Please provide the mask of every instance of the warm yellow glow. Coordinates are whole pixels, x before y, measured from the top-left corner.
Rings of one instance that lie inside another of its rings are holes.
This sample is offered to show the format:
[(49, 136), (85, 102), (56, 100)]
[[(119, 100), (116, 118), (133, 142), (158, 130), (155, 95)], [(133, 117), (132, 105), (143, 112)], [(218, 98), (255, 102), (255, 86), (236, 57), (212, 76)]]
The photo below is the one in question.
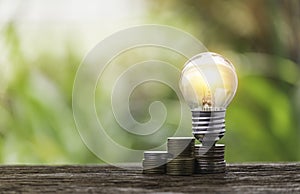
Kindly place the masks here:
[(208, 63), (200, 66), (190, 63), (185, 67), (184, 72), (182, 76), (182, 88), (184, 97), (193, 108), (199, 107), (203, 110), (207, 110), (213, 108), (211, 107), (218, 108), (226, 107), (233, 95), (236, 89), (236, 79), (234, 70), (232, 68), (222, 64), (212, 64)]

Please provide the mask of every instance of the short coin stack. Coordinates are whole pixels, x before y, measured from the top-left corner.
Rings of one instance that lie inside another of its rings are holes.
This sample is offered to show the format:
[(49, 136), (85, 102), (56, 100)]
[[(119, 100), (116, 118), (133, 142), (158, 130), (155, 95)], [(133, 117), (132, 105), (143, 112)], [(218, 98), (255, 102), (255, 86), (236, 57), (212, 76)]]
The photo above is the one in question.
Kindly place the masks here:
[(172, 137), (168, 138), (168, 145), (167, 143), (168, 149), (168, 153), (172, 154), (173, 157), (168, 159), (167, 168), (166, 172), (170, 175), (190, 175), (194, 173), (194, 169), (195, 165), (194, 162), (195, 160), (194, 155), (194, 151), (195, 139), (192, 137)]
[(195, 145), (195, 138), (191, 137), (169, 137), (167, 144), (168, 151), (144, 151), (143, 168), (143, 173), (148, 174), (164, 174), (166, 173), (170, 175), (191, 175), (195, 173), (199, 174), (212, 173), (224, 173), (226, 168), (226, 163), (224, 159), (224, 155), (225, 147), (223, 144), (201, 145)]
[(166, 172), (166, 167), (167, 159), (172, 156), (166, 151), (146, 151), (144, 152), (143, 167), (143, 173), (148, 174), (165, 174)]
[(225, 172), (226, 167), (226, 163), (224, 159), (224, 157), (225, 145), (221, 144), (216, 144), (211, 146), (195, 145), (195, 160), (196, 158), (195, 165), (195, 172), (198, 173), (221, 173)]

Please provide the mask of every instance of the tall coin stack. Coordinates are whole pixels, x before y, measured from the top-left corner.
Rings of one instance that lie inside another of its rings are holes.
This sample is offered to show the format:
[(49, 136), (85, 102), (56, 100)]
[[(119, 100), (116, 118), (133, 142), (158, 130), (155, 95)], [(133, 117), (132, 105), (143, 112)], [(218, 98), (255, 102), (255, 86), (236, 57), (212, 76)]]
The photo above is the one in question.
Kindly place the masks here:
[(194, 172), (195, 163), (194, 152), (195, 138), (191, 137), (169, 137), (167, 145), (168, 149), (168, 153), (172, 155), (172, 158), (167, 159), (168, 162), (166, 172), (170, 175), (192, 175)]
[(216, 145), (209, 146), (199, 145), (195, 145), (195, 172), (198, 173), (221, 173), (225, 172), (226, 167), (226, 163), (224, 159), (224, 157), (225, 145), (221, 144), (214, 144)]
[(167, 159), (171, 157), (171, 155), (166, 151), (145, 151), (144, 154), (144, 158), (142, 162), (143, 166), (143, 173), (146, 174), (165, 174), (166, 172), (166, 167)]

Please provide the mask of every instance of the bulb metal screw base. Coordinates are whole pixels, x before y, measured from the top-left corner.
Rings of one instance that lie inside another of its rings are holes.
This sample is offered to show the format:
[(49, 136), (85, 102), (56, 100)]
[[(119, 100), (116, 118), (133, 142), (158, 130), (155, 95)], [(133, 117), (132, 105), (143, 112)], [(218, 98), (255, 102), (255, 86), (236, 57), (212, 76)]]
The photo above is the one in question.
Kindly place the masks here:
[(195, 138), (199, 140), (202, 144), (203, 145), (207, 146), (211, 146), (213, 145), (224, 136), (225, 132), (226, 132), (225, 127), (225, 110), (210, 111), (206, 111), (192, 110), (192, 132)]

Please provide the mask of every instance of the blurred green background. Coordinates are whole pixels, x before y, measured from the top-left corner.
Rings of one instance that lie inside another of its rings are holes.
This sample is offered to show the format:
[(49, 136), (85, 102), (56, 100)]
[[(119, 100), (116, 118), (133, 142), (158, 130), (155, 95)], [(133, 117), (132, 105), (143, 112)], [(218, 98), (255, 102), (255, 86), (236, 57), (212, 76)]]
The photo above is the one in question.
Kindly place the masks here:
[[(198, 38), (209, 50), (226, 56), (237, 68), (239, 79), (239, 86), (237, 94), (227, 112), (226, 126), (227, 132), (222, 142), (226, 143), (226, 162), (276, 161), (300, 161), (300, 9), (300, 0), (257, 0), (247, 1), (233, 0), (221, 1), (217, 0), (183, 1), (178, 0), (150, 1), (142, 0), (82, 1), (58, 0), (52, 1), (24, 0), (0, 0), (0, 142), (0, 163), (97, 163), (101, 161), (86, 148), (76, 129), (72, 113), (72, 88), (77, 69), (85, 55), (93, 46), (105, 37), (118, 30), (134, 25), (150, 23), (170, 25), (186, 31)], [(158, 92), (154, 95), (142, 90), (134, 92), (132, 99), (137, 103), (131, 103), (132, 113), (137, 120), (142, 122), (148, 119), (147, 106), (151, 100), (165, 100), (168, 108), (178, 98), (170, 88), (151, 85)], [(177, 115), (176, 111), (169, 111), (166, 123), (176, 128), (172, 114)], [(114, 117), (106, 120), (113, 127), (115, 123)], [(128, 145), (135, 140), (127, 138)], [(131, 147), (141, 146), (144, 142), (140, 143)], [(103, 93), (102, 98), (110, 98)], [(163, 57), (168, 59), (168, 53)], [(190, 125), (185, 126), (190, 130)]]

